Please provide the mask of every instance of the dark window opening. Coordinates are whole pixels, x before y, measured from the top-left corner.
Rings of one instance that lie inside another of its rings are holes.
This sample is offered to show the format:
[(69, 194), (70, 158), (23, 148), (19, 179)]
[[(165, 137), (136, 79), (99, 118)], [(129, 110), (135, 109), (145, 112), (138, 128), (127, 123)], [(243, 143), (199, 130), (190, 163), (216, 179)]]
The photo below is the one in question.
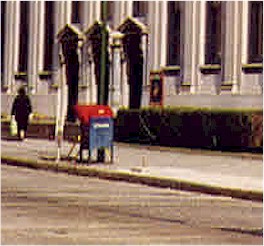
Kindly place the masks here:
[(54, 2), (48, 1), (46, 2), (45, 3), (45, 28), (44, 45), (45, 43), (44, 52), (44, 71), (51, 71), (53, 62), (52, 63), (53, 55), (54, 35), (54, 20), (53, 16), (54, 10)]
[(221, 64), (221, 54), (222, 56), (221, 49), (221, 2), (217, 1), (211, 1), (206, 3), (207, 7), (206, 8), (207, 13), (206, 28), (206, 38), (205, 59), (205, 63), (208, 64)]
[(21, 1), (20, 6), (21, 6), (20, 21), (20, 36), (19, 55), (19, 60), (18, 71), (21, 72), (27, 72), (28, 52), (28, 48), (29, 26), (29, 2)]
[(248, 37), (249, 43), (249, 55), (248, 62), (251, 63), (262, 63), (263, 61), (263, 2), (257, 1), (251, 1), (253, 2), (249, 2), (250, 24), (249, 22), (249, 39)]
[(181, 24), (180, 22), (181, 14), (178, 2), (168, 2), (168, 34), (167, 61), (167, 65), (180, 65), (180, 57), (181, 47), (180, 49), (181, 41), (180, 43), (181, 37), (181, 30), (180, 26)]
[(73, 1), (72, 4), (72, 9), (71, 22), (74, 23), (79, 23), (77, 24), (81, 23), (81, 13), (82, 9), (81, 2), (79, 1)]
[(133, 1), (133, 16), (136, 17), (146, 17), (147, 15), (147, 3), (149, 2), (143, 1)]

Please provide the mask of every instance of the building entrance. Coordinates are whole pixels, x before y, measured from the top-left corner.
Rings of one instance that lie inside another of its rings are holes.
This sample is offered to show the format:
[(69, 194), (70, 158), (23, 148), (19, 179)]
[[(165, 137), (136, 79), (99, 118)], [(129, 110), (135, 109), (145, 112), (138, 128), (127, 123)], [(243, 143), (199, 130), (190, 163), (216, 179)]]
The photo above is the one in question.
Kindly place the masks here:
[(68, 96), (67, 115), (66, 119), (70, 122), (75, 122), (76, 118), (73, 108), (73, 106), (77, 104), (78, 100), (78, 88), (79, 70), (78, 47), (78, 42), (79, 38), (77, 34), (70, 29), (71, 28), (67, 26), (63, 31), (60, 40), (66, 68), (66, 82), (68, 86)]
[(136, 109), (140, 108), (141, 104), (142, 96), (143, 74), (143, 63), (144, 63), (142, 47), (142, 31), (140, 27), (135, 23), (132, 20), (128, 19), (124, 24), (119, 27), (119, 31), (124, 34), (123, 43), (123, 47), (126, 61), (127, 65), (127, 72), (129, 88), (129, 108)]

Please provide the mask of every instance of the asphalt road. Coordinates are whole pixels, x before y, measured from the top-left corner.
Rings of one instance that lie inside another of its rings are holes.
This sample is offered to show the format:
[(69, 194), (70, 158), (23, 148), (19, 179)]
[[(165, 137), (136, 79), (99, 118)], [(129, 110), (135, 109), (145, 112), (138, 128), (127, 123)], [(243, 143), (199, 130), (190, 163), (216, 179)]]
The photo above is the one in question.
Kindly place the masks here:
[(211, 196), (196, 193), (190, 193), (144, 186), (143, 185), (109, 181), (85, 177), (71, 176), (64, 173), (59, 173), (9, 166), (2, 164), (1, 169), (2, 201), (1, 205), (2, 209), (2, 244), (91, 244), (209, 244), (244, 244), (251, 245), (262, 244), (263, 203), (221, 197)]

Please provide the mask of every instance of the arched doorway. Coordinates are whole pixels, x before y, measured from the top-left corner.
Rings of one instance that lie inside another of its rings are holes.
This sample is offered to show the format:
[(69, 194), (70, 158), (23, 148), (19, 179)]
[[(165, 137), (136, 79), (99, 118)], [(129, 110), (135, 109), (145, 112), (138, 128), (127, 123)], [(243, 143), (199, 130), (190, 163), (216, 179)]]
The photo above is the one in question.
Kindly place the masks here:
[[(106, 61), (106, 73), (105, 86), (104, 84), (105, 91), (103, 92), (100, 91), (100, 85), (99, 87), (101, 76), (101, 71), (100, 73), (101, 67), (101, 61), (102, 39), (102, 25), (100, 22), (96, 21), (85, 33), (88, 45), (89, 46), (91, 46), (92, 56), (94, 64), (94, 70), (95, 78), (97, 90), (97, 103), (99, 102), (99, 98), (102, 92), (105, 95), (103, 104), (106, 105), (108, 104), (109, 94), (110, 64), (110, 59), (108, 50), (107, 48)], [(106, 39), (108, 43), (109, 37), (109, 28), (107, 28), (107, 37)]]
[(73, 108), (78, 102), (78, 91), (79, 73), (79, 69), (80, 63), (79, 65), (78, 48), (78, 42), (81, 38), (80, 37), (81, 35), (78, 29), (70, 25), (66, 25), (58, 35), (59, 42), (61, 43), (62, 53), (63, 54), (66, 68), (66, 82), (68, 86), (68, 96), (67, 115), (66, 119), (70, 122), (75, 122), (76, 118)]
[(144, 54), (142, 41), (142, 37), (145, 33), (145, 29), (146, 29), (145, 25), (137, 21), (133, 18), (128, 17), (119, 27), (117, 30), (124, 34), (123, 40), (123, 48), (127, 65), (127, 73), (129, 88), (129, 108), (136, 109), (140, 108), (141, 104), (142, 96), (142, 91), (144, 76), (144, 65), (145, 63), (144, 58)]

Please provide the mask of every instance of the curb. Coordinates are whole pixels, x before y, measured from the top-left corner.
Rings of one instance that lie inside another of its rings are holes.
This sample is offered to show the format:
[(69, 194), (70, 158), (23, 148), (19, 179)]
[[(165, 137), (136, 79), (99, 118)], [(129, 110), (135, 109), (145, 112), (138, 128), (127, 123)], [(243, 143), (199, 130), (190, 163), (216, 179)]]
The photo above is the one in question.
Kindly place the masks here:
[(1, 163), (14, 166), (20, 166), (29, 168), (36, 169), (48, 170), (56, 172), (64, 172), (73, 175), (95, 177), (102, 179), (112, 180), (117, 181), (123, 181), (133, 183), (138, 183), (150, 186), (180, 190), (185, 191), (196, 192), (208, 194), (212, 195), (223, 196), (254, 201), (263, 202), (263, 192), (257, 191), (244, 190), (232, 188), (226, 188), (191, 182), (175, 179), (160, 177), (156, 177), (148, 175), (131, 173), (125, 171), (111, 170), (103, 170), (93, 167), (77, 164), (66, 163), (60, 162), (58, 163), (50, 161), (36, 160), (21, 158), (22, 159), (17, 159), (13, 157), (5, 156), (1, 156)]
[(171, 152), (174, 153), (182, 153), (190, 155), (197, 155), (218, 156), (222, 156), (240, 158), (244, 159), (259, 160), (263, 160), (263, 154), (259, 154), (247, 152), (230, 152), (217, 150), (197, 149), (193, 148), (192, 150), (191, 148), (177, 147), (157, 146), (153, 145), (147, 145), (135, 143), (117, 142), (114, 143), (118, 146), (129, 147), (137, 149), (143, 149), (151, 151)]

